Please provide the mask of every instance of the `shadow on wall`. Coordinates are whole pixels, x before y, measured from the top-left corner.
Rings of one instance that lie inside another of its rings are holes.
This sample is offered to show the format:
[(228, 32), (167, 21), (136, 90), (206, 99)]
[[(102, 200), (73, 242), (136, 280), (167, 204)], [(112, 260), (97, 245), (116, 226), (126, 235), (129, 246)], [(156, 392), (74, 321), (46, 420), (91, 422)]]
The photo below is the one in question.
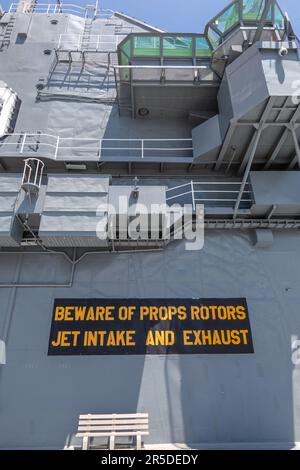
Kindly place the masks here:
[(91, 94), (91, 99), (96, 96), (100, 98), (104, 93), (115, 90), (114, 73), (105, 66), (98, 63), (90, 63), (83, 66), (65, 63), (55, 63), (50, 72), (46, 84), (46, 89), (48, 93), (58, 91), (68, 93), (87, 94)]
[[(166, 392), (166, 420), (170, 422), (171, 441), (176, 442), (221, 444), (240, 443), (284, 443), (284, 447), (292, 447), (299, 438), (294, 420), (298, 399), (292, 391), (297, 389), (296, 378), (300, 379), (295, 371), (291, 356), (291, 336), (300, 330), (296, 304), (292, 306), (289, 299), (284, 299), (283, 289), (277, 283), (274, 268), (268, 268), (273, 259), (264, 252), (253, 249), (231, 233), (229, 235), (236, 240), (236, 249), (230, 251), (226, 238), (221, 242), (211, 234), (202, 252), (194, 255), (196, 262), (201, 265), (198, 291), (190, 294), (205, 297), (239, 297), (244, 295), (247, 299), (255, 353), (251, 355), (210, 355), (166, 357), (164, 361), (164, 377)], [(192, 280), (182, 279), (181, 292), (189, 288), (193, 287)], [(284, 268), (288, 262), (280, 263), (282, 270), (281, 275), (284, 279), (287, 274)], [(195, 274), (192, 259), (189, 264), (189, 269)], [(281, 253), (282, 257), (287, 257), (287, 253)], [(223, 260), (218, 261), (219, 254)], [(180, 406), (176, 401), (177, 394)]]
[(276, 72), (278, 79), (279, 83), (282, 84), (285, 82), (286, 75), (284, 65), (283, 67), (283, 62), (281, 57), (278, 57), (276, 60), (276, 67), (275, 65)]
[[(300, 331), (298, 282), (300, 278), (300, 272), (291, 243), (299, 244), (298, 238), (290, 236), (275, 252), (256, 250), (250, 245), (248, 235), (231, 231), (225, 233), (211, 231), (201, 252), (185, 252), (178, 241), (162, 253), (110, 255), (100, 255), (84, 259), (76, 271), (74, 288), (17, 289), (7, 348), (7, 364), (1, 368), (0, 385), (0, 447), (5, 448), (61, 448), (66, 444), (74, 444), (79, 415), (87, 413), (122, 413), (149, 412), (150, 435), (145, 442), (228, 443), (274, 442), (293, 443), (297, 438), (295, 431), (299, 425), (293, 420), (297, 409), (297, 385), (298, 375), (291, 360), (291, 336)], [(47, 351), (54, 298), (211, 298), (242, 297), (247, 297), (255, 353), (251, 355), (95, 356), (49, 357)], [(63, 268), (56, 256), (37, 265), (40, 282), (56, 281)], [(12, 262), (7, 259), (0, 264), (0, 276), (13, 280), (15, 275)], [(0, 315), (4, 316), (10, 307), (10, 291), (1, 289)], [(32, 262), (28, 260), (23, 265), (20, 275), (29, 282), (35, 275)], [(287, 291), (286, 280), (290, 274), (292, 289)]]

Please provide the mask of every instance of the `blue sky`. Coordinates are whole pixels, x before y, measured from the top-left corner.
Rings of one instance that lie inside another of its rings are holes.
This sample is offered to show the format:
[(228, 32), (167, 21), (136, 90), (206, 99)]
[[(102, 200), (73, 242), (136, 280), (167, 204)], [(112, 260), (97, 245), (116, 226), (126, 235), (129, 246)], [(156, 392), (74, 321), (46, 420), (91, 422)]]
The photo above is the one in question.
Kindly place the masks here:
[[(144, 20), (156, 26), (168, 31), (179, 32), (202, 32), (207, 21), (230, 2), (227, 0), (99, 0), (103, 8), (122, 11), (128, 14)], [(279, 3), (284, 11), (288, 12), (290, 17), (293, 21), (296, 31), (300, 36), (300, 7), (299, 0), (279, 0)], [(91, 4), (96, 0), (65, 0), (65, 3), (74, 3), (82, 5)], [(0, 3), (6, 8), (11, 2), (7, 0), (0, 0)], [(40, 3), (47, 3), (48, 0), (41, 0)], [(51, 4), (56, 0), (49, 0)]]

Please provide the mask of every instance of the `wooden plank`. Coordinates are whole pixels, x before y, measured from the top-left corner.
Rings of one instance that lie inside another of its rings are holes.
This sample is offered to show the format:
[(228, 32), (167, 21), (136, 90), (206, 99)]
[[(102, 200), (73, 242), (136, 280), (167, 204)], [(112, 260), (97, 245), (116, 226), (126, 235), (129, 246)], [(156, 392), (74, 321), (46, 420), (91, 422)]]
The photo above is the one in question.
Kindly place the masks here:
[(134, 422), (142, 420), (147, 420), (147, 422), (149, 418), (148, 417), (136, 418), (129, 418), (121, 419), (117, 417), (115, 418), (105, 418), (91, 417), (92, 416), (85, 418), (80, 418), (79, 421), (92, 421), (96, 420), (103, 421), (107, 421), (111, 422), (113, 421), (124, 422), (128, 422), (132, 421)]
[(132, 425), (141, 424), (148, 424), (149, 420), (147, 418), (145, 419), (141, 419), (133, 420), (135, 419), (121, 420), (102, 420), (94, 419), (96, 420), (88, 419), (80, 420), (78, 425), (89, 425), (87, 424), (96, 425), (101, 425), (122, 424), (127, 425), (134, 424)]
[(115, 444), (115, 435), (111, 435), (109, 439), (109, 450), (114, 450)]
[(139, 430), (144, 430), (149, 428), (149, 426), (147, 425), (115, 425), (107, 426), (109, 425), (102, 426), (94, 425), (96, 426), (91, 425), (87, 425), (85, 426), (80, 426), (78, 427), (78, 431), (109, 431), (128, 430), (132, 431)]
[(142, 446), (141, 438), (141, 434), (138, 434), (137, 437), (136, 449), (139, 450), (141, 450)]
[(86, 436), (91, 437), (108, 437), (112, 435), (113, 434), (116, 436), (136, 436), (140, 434), (143, 435), (149, 435), (149, 432), (147, 431), (141, 431), (133, 432), (127, 431), (129, 432), (116, 432), (110, 433), (104, 432), (106, 433), (92, 432), (86, 432), (88, 433), (81, 432), (76, 434), (76, 437), (82, 437)]
[(273, 162), (277, 157), (281, 150), (283, 146), (283, 145), (287, 139), (290, 131), (289, 131), (288, 127), (287, 129), (286, 127), (278, 141), (276, 146), (269, 157), (263, 169), (264, 170), (265, 170), (269, 169)]
[(125, 419), (117, 417), (111, 418), (100, 418), (92, 416), (85, 418), (79, 418), (79, 421), (92, 421), (96, 420), (103, 421), (107, 421), (111, 422), (113, 421), (126, 422), (130, 422), (130, 421), (134, 422), (142, 420), (147, 420), (148, 422), (148, 416), (139, 418), (140, 417), (134, 418), (125, 418)]
[(148, 430), (150, 426), (146, 425), (128, 426), (95, 426), (85, 425), (83, 426), (78, 426), (78, 432), (81, 431), (96, 431), (100, 432), (107, 431), (113, 432), (114, 431), (137, 431), (142, 429), (143, 430)]
[(84, 436), (83, 439), (83, 444), (82, 449), (84, 450), (88, 450), (89, 440), (89, 436)]
[(124, 429), (128, 429), (132, 431), (133, 431), (141, 429), (149, 429), (149, 425), (147, 424), (138, 424), (135, 426), (131, 424), (122, 426), (122, 425), (117, 426), (113, 424), (112, 425), (98, 426), (99, 425), (94, 426), (91, 424), (85, 424), (87, 425), (82, 425), (78, 426), (78, 430), (81, 431), (79, 430), (85, 429), (84, 430), (97, 429), (97, 431), (114, 431), (120, 429), (122, 432)]
[(79, 419), (114, 419), (119, 418), (117, 419), (138, 418), (148, 418), (150, 414), (146, 413), (138, 413), (134, 414), (87, 414), (83, 414), (79, 416)]

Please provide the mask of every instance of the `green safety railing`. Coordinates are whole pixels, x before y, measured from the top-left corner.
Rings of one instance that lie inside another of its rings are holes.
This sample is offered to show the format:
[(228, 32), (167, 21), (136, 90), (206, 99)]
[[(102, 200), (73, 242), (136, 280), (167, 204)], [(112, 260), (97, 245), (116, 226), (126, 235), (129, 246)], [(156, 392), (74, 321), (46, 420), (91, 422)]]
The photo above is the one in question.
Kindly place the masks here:
[(152, 34), (154, 33), (140, 33), (138, 34), (131, 34), (120, 43), (119, 48), (119, 57), (121, 65), (128, 65), (132, 58), (146, 57), (149, 58), (170, 58), (174, 57), (179, 58), (189, 58), (194, 59), (211, 58), (213, 50), (205, 34), (198, 35), (194, 34), (186, 35), (182, 34), (162, 33)]
[[(118, 48), (120, 65), (130, 65), (131, 59), (140, 57), (155, 58), (178, 58), (207, 59), (211, 58), (215, 48), (221, 44), (227, 34), (238, 26), (257, 26), (262, 17), (266, 4), (266, 0), (234, 0), (207, 24), (205, 30), (205, 34), (140, 33), (131, 34), (124, 39), (120, 44)], [(276, 0), (273, 0), (271, 4), (267, 17), (267, 25), (272, 26), (279, 30), (285, 30), (285, 20), (284, 15)]]
[[(121, 42), (118, 48), (119, 52), (119, 65), (129, 65), (132, 58), (176, 58), (207, 59), (212, 57), (213, 50), (220, 45), (228, 33), (238, 26), (257, 26), (262, 17), (266, 4), (266, 0), (234, 0), (206, 25), (205, 34), (183, 34), (161, 33), (135, 33), (131, 34)], [(276, 0), (272, 0), (267, 17), (267, 24), (274, 27), (279, 30), (285, 30), (285, 17)]]
[[(234, 0), (215, 17), (207, 24), (205, 31), (214, 49), (222, 42), (222, 38), (238, 25), (245, 26), (256, 26), (261, 19), (266, 6), (266, 0)], [(284, 15), (276, 0), (273, 0), (270, 5), (266, 20), (269, 25), (274, 27), (279, 30), (285, 30), (285, 20)]]

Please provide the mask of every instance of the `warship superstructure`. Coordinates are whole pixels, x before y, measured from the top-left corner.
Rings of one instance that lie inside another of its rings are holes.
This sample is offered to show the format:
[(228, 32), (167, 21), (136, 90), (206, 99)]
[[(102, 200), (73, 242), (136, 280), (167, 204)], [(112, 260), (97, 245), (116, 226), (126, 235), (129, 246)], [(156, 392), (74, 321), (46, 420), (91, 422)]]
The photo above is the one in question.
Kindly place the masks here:
[[(150, 433), (144, 444), (184, 444), (208, 447), (294, 447), (300, 439), (300, 375), (299, 371), (300, 323), (300, 170), (300, 48), (291, 20), (275, 0), (234, 0), (212, 18), (202, 33), (169, 33), (124, 13), (101, 9), (101, 5), (48, 4), (26, 0), (1, 11), (0, 31), (0, 447), (4, 449), (63, 449), (81, 445), (76, 435), (78, 416), (83, 413), (149, 413)], [(62, 298), (64, 305), (124, 302), (190, 303), (196, 298), (216, 303), (246, 299), (253, 347), (246, 351), (225, 350), (216, 341), (211, 352), (193, 349), (191, 354), (167, 347), (151, 352), (151, 346), (131, 352), (98, 350), (53, 353), (48, 347), (54, 308)], [(184, 225), (181, 209), (185, 204), (191, 207), (190, 226), (195, 227), (201, 214), (204, 231), (204, 247), (189, 250), (186, 239), (178, 236)], [(142, 204), (149, 227), (133, 238), (119, 220), (133, 221), (137, 216), (135, 202)], [(170, 217), (171, 207), (176, 204), (177, 215)], [(117, 209), (120, 198), (125, 202), (125, 208)], [(206, 6), (199, 2), (199, 17)]]

